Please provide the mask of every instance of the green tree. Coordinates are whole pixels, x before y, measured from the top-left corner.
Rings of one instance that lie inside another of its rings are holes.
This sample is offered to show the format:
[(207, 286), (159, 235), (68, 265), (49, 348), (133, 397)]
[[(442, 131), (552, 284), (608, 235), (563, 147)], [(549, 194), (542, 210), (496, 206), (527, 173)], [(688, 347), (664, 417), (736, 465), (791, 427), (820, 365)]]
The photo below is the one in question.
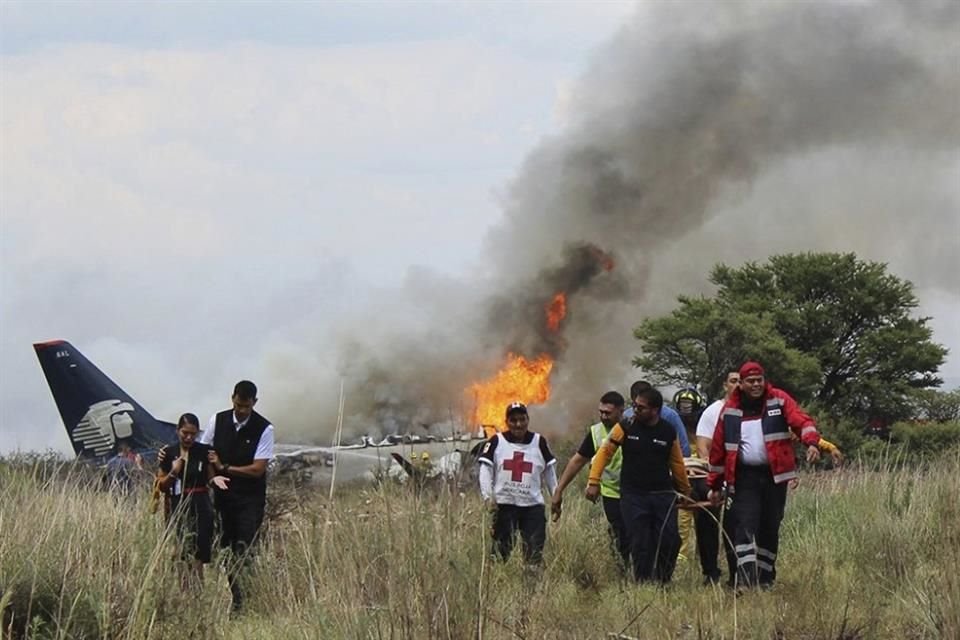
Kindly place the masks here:
[(643, 354), (633, 362), (657, 382), (678, 385), (696, 383), (712, 398), (722, 396), (722, 385), (728, 371), (736, 371), (745, 360), (754, 359), (764, 363), (771, 378), (783, 382), (785, 389), (799, 397), (809, 397), (815, 390), (821, 376), (820, 368), (815, 358), (789, 347), (778, 333), (769, 318), (728, 309), (715, 300), (680, 296), (680, 307), (668, 316), (644, 320), (634, 333), (643, 344)]
[(944, 391), (929, 389), (922, 390), (918, 394), (916, 405), (919, 418), (939, 423), (960, 421), (960, 387), (949, 391)]
[(910, 317), (918, 303), (911, 283), (886, 272), (886, 264), (859, 260), (854, 254), (808, 253), (773, 256), (765, 263), (748, 263), (738, 268), (718, 264), (711, 272), (710, 281), (719, 287), (715, 297), (695, 300), (680, 297), (680, 306), (667, 317), (645, 320), (635, 331), (643, 352), (634, 362), (662, 382), (696, 381), (715, 394), (726, 371), (749, 357), (763, 362), (770, 378), (806, 401), (812, 401), (834, 415), (871, 413), (897, 419), (908, 414), (917, 390), (935, 387), (943, 382), (935, 376), (948, 351), (932, 341), (928, 318)]

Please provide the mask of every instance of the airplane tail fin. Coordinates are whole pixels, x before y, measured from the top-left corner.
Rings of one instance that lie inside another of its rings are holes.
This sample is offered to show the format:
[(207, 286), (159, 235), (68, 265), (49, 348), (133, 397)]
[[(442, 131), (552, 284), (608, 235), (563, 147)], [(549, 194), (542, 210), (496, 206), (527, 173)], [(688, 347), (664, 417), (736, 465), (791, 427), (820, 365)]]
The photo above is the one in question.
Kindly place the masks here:
[(76, 454), (88, 458), (104, 458), (116, 453), (119, 443), (126, 442), (134, 452), (149, 452), (177, 441), (175, 425), (157, 420), (67, 341), (56, 340), (33, 345), (43, 371)]

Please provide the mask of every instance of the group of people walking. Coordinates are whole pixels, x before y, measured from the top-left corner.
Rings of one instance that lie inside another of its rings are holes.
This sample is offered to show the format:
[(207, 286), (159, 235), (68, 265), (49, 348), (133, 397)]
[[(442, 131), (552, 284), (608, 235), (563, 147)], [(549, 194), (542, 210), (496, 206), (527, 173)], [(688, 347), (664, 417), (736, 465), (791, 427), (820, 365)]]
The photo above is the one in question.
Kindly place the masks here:
[[(705, 582), (716, 583), (722, 578), (717, 557), (723, 547), (731, 586), (770, 587), (775, 581), (780, 528), (789, 482), (797, 480), (794, 439), (803, 443), (808, 461), (815, 461), (823, 450), (838, 458), (836, 447), (821, 439), (813, 421), (786, 392), (769, 384), (761, 364), (749, 362), (729, 373), (724, 383), (725, 397), (704, 408), (702, 398), (676, 396), (677, 411), (666, 405), (661, 392), (643, 380), (631, 385), (629, 408), (622, 394), (612, 390), (600, 396), (598, 423), (592, 424), (558, 480), (555, 459), (543, 435), (530, 430), (528, 407), (518, 402), (505, 407), (505, 428), (484, 443), (478, 457), (480, 492), (492, 516), (493, 552), (503, 560), (510, 556), (518, 533), (526, 563), (541, 565), (546, 538), (546, 491), (555, 523), (562, 517), (564, 492), (585, 466), (590, 466), (585, 497), (592, 502), (601, 501), (619, 563), (636, 581), (670, 582), (684, 541), (678, 513), (691, 513), (696, 535), (696, 546)], [(201, 577), (202, 565), (211, 561), (215, 522), (219, 518), (219, 544), (233, 555), (227, 573), (235, 611), (244, 605), (244, 576), (265, 514), (267, 465), (274, 455), (274, 426), (256, 411), (257, 387), (248, 380), (234, 386), (231, 409), (215, 413), (201, 433), (198, 417), (186, 412), (177, 424), (178, 443), (160, 450), (157, 487), (165, 496), (170, 525), (180, 542), (182, 557), (191, 570), (185, 577)]]
[(631, 408), (620, 393), (610, 390), (599, 399), (599, 421), (588, 428), (584, 438), (557, 481), (556, 460), (542, 435), (529, 430), (529, 416), (525, 405), (515, 403), (506, 408), (507, 431), (494, 435), (484, 446), (480, 458), (480, 491), (494, 515), (493, 534), (495, 554), (508, 558), (516, 532), (521, 536), (525, 560), (540, 563), (546, 538), (544, 487), (550, 496), (553, 521), (561, 519), (564, 491), (584, 467), (590, 464), (586, 499), (601, 502), (619, 561), (636, 581), (670, 582), (683, 542), (677, 513), (691, 513), (698, 557), (706, 584), (721, 581), (718, 557), (722, 547), (727, 560), (729, 586), (770, 588), (775, 581), (780, 525), (783, 517), (788, 484), (797, 480), (794, 440), (799, 440), (805, 448), (808, 462), (819, 459), (821, 448), (839, 460), (839, 451), (820, 437), (813, 420), (788, 393), (769, 384), (761, 364), (749, 361), (724, 379), (725, 397), (704, 408), (702, 397), (685, 398), (680, 393), (675, 399), (679, 414), (665, 404), (661, 392), (642, 380), (630, 387)]

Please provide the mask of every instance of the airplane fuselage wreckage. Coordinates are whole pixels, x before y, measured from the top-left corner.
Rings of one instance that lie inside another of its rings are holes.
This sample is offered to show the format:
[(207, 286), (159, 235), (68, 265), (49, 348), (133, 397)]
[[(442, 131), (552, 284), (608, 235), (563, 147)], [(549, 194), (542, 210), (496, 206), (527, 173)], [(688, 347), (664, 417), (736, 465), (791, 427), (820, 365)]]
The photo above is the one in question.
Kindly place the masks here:
[[(177, 443), (176, 424), (157, 419), (67, 341), (55, 340), (33, 345), (77, 458), (104, 465), (124, 444), (148, 461), (155, 459), (157, 451), (164, 446)], [(300, 478), (323, 482), (331, 477), (335, 465), (338, 481), (393, 478), (402, 482), (412, 478), (418, 480), (459, 478), (470, 453), (482, 435), (464, 434), (442, 438), (409, 434), (391, 434), (378, 440), (365, 435), (353, 444), (324, 446), (278, 442), (275, 446), (275, 457), (269, 468), (272, 475), (295, 474)], [(282, 424), (277, 435), (282, 438)]]

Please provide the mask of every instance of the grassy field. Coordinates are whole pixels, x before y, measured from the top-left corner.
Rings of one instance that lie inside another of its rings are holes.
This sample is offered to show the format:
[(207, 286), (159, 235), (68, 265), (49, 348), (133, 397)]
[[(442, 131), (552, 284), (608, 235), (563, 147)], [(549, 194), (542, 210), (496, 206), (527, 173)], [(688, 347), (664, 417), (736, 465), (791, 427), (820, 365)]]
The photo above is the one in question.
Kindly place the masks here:
[(162, 518), (148, 514), (148, 490), (126, 499), (91, 488), (79, 468), (14, 460), (0, 461), (0, 606), (3, 610), (3, 638), (376, 638), (635, 638), (692, 639), (745, 638), (784, 639), (960, 638), (960, 456), (953, 454), (923, 469), (880, 472), (851, 468), (805, 475), (800, 489), (791, 492), (782, 534), (778, 584), (773, 591), (736, 597), (723, 587), (702, 587), (696, 560), (679, 566), (673, 585), (666, 589), (622, 583), (608, 548), (601, 509), (580, 498), (576, 486), (569, 489), (563, 522), (549, 526), (545, 568), (541, 577), (525, 574), (518, 557), (505, 564), (492, 564), (487, 555), (489, 526), (475, 491), (436, 490), (418, 496), (405, 487), (356, 488), (339, 493), (332, 503), (318, 492), (281, 492), (258, 560), (247, 611), (234, 619), (229, 616), (229, 593), (222, 572), (208, 569), (201, 593), (181, 593), (171, 541), (165, 538)]

